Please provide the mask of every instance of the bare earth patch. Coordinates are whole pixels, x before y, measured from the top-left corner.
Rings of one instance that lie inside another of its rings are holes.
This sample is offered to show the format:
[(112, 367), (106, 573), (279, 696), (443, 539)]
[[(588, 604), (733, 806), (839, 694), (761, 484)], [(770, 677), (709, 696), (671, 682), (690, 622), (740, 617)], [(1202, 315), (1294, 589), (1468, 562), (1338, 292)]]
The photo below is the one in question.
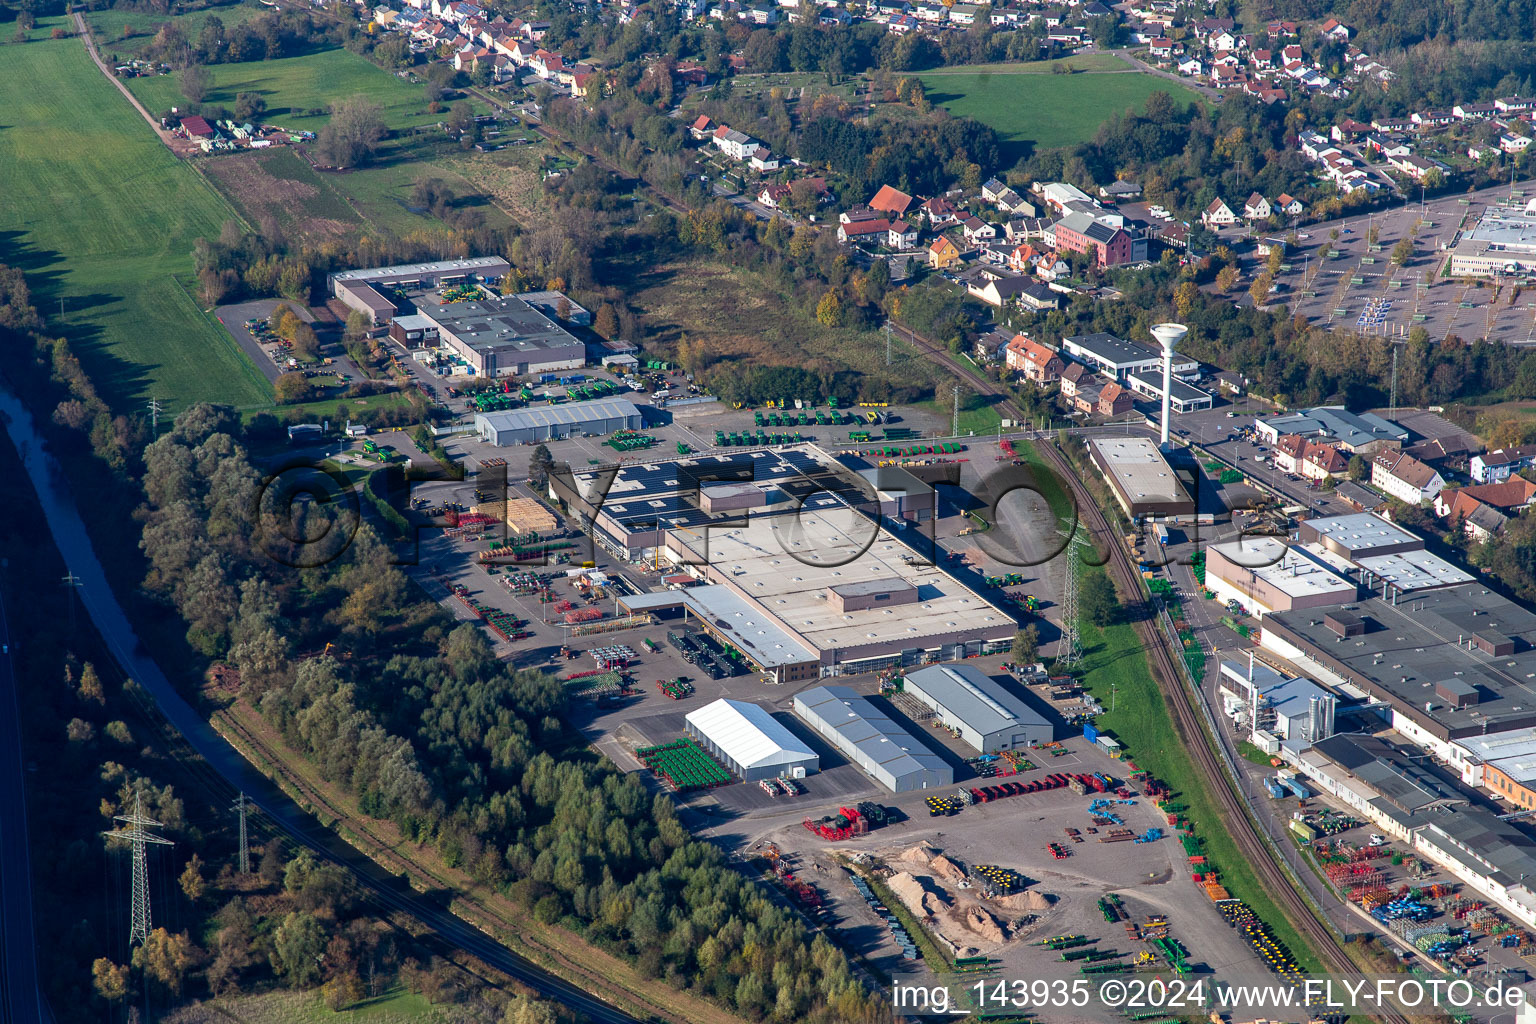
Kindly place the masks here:
[(357, 225), (332, 217), (314, 216), (313, 211), (314, 202), (320, 195), (320, 189), (311, 183), (275, 175), (268, 170), (263, 158), (272, 158), (272, 153), (244, 153), (208, 160), (203, 166), (225, 194), (254, 221), (270, 216), (283, 225), (311, 237), (333, 237), (344, 233)]

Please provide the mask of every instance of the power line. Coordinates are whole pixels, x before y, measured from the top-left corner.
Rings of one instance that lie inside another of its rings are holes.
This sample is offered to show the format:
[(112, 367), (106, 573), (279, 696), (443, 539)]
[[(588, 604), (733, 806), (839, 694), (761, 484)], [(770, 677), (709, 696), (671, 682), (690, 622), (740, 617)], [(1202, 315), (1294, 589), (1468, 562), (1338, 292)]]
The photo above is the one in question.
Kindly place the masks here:
[(147, 406), (151, 415), (152, 421), (152, 437), (158, 437), (158, 418), (163, 410), (163, 406), (157, 398), (152, 397), (149, 401)]
[(951, 387), (953, 397), (952, 430), (951, 436), (959, 436), (958, 424), (959, 408), (959, 402), (962, 386), (954, 383)]
[(133, 815), (116, 815), (113, 820), (129, 824), (132, 828), (102, 833), (109, 839), (118, 839), (130, 842), (132, 847), (132, 902), (129, 944), (146, 941), (151, 928), (151, 914), (147, 867), (147, 844), (175, 845), (170, 841), (145, 831), (143, 826), (162, 826), (159, 822), (142, 815), (142, 790), (135, 789)]

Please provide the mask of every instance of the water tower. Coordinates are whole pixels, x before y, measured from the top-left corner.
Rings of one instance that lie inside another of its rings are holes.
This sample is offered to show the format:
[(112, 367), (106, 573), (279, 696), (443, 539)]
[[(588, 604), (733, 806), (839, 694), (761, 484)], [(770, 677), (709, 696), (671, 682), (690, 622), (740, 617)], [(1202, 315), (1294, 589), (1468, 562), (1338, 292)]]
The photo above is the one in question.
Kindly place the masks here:
[(1176, 345), (1187, 333), (1187, 327), (1181, 324), (1171, 323), (1161, 323), (1151, 327), (1151, 333), (1161, 346), (1162, 354), (1162, 399), (1160, 441), (1160, 446), (1165, 452), (1169, 447), (1169, 432), (1173, 357)]

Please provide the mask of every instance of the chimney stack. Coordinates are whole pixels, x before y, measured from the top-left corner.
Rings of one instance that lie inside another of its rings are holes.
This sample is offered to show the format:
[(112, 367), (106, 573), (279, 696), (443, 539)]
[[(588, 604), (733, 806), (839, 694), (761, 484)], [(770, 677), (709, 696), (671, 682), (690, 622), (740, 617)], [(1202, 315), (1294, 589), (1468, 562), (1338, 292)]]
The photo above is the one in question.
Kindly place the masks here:
[(1187, 326), (1174, 323), (1155, 324), (1150, 331), (1162, 348), (1162, 399), (1160, 445), (1163, 452), (1169, 450), (1169, 427), (1171, 411), (1171, 390), (1173, 357), (1176, 344), (1187, 334)]

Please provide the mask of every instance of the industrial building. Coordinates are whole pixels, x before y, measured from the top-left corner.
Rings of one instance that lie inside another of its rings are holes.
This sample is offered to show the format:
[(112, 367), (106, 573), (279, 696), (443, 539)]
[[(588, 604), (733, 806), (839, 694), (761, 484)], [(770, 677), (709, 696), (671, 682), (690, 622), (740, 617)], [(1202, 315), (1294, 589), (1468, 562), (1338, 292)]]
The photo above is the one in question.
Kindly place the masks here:
[(620, 430), (639, 430), (643, 425), (643, 417), (639, 409), (626, 398), (609, 397), (582, 402), (479, 413), (474, 418), (475, 431), (488, 443), (499, 446), (545, 441), (576, 436), (601, 436)]
[[(1161, 350), (1147, 345), (1121, 339), (1103, 332), (1081, 336), (1062, 338), (1062, 353), (1122, 382), (1130, 373), (1143, 373), (1150, 377), (1161, 376), (1163, 356)], [(1199, 364), (1197, 360), (1181, 355), (1175, 357), (1172, 367), (1173, 375), (1180, 378), (1196, 378), (1199, 374)]]
[(1044, 716), (981, 671), (967, 665), (935, 665), (906, 674), (902, 691), (934, 710), (939, 720), (980, 753), (993, 753), (1049, 743), (1053, 738), (1053, 726)]
[(1298, 766), (1318, 787), (1378, 826), (1384, 834), (1406, 842), (1415, 853), (1446, 870), (1526, 927), (1536, 927), (1536, 837), (1487, 808), (1469, 804), (1449, 780), (1441, 778), (1418, 756), (1396, 748), (1378, 738), (1340, 734), (1313, 746), (1297, 759)]
[(586, 363), (586, 345), (545, 314), (517, 296), (501, 296), (446, 304), (419, 310), (419, 316), (435, 327), (439, 345), (463, 360), (470, 375), (494, 378), (581, 368)]
[(372, 327), (390, 324), (397, 309), (395, 303), (384, 295), (382, 290), (442, 287), (471, 280), (495, 284), (512, 268), (502, 257), (477, 257), (464, 259), (344, 271), (331, 274), (327, 279), (330, 292), (350, 308), (369, 316)]
[(1291, 751), (1298, 751), (1335, 734), (1338, 697), (1312, 680), (1284, 675), (1263, 662), (1250, 656), (1249, 662), (1225, 661), (1221, 662), (1219, 689), (1224, 711), (1255, 746), (1269, 754), (1277, 754), (1283, 747)]
[[(906, 469), (899, 466), (879, 466), (857, 469), (858, 473), (874, 492), (874, 499), (878, 504), (879, 514), (889, 519), (922, 522), (937, 518), (937, 493), (934, 488)], [(863, 462), (852, 457), (843, 457), (844, 465), (851, 461)]]
[(595, 542), (623, 561), (653, 561), (667, 529), (701, 530), (713, 525), (740, 524), (750, 516), (771, 515), (803, 508), (815, 511), (854, 504), (873, 511), (875, 499), (849, 474), (808, 447), (695, 456), (662, 462), (624, 464), (616, 470), (581, 472), (550, 479), (549, 498), (590, 529)]
[(1017, 628), (1015, 619), (880, 526), (884, 516), (904, 522), (931, 517), (933, 488), (908, 473), (861, 473), (808, 444), (785, 450), (699, 456), (550, 479), (550, 498), (617, 558), (680, 570), (706, 586), (619, 597), (621, 609), (687, 617), (720, 642), (737, 650), (762, 673), (781, 682), (956, 659), (1007, 649)]
[(819, 756), (762, 707), (752, 703), (721, 698), (688, 714), (685, 720), (687, 732), (730, 770), (748, 782), (775, 777), (802, 778), (819, 770)]
[(1255, 417), (1255, 431), (1271, 446), (1282, 436), (1292, 434), (1308, 438), (1328, 439), (1346, 452), (1368, 456), (1385, 448), (1395, 448), (1407, 442), (1410, 436), (1407, 430), (1373, 413), (1354, 414), (1340, 405), (1299, 410), (1268, 417)]
[[(1177, 414), (1185, 414), (1212, 408), (1213, 400), (1210, 394), (1175, 378), (1170, 387), (1170, 402), (1172, 411)], [(1161, 373), (1150, 371), (1139, 371), (1127, 374), (1127, 383), (1132, 391), (1146, 398), (1161, 402), (1163, 393)]]
[(1090, 458), (1101, 473), (1128, 517), (1133, 520), (1149, 517), (1175, 517), (1195, 514), (1196, 504), (1190, 492), (1155, 441), (1141, 436), (1097, 438), (1088, 443)]
[(1354, 513), (1301, 521), (1298, 530), (1298, 541), (1320, 559), (1349, 574), (1364, 587), (1390, 597), (1443, 587), (1458, 586), (1472, 581), (1474, 577), (1454, 564), (1426, 550), (1423, 539), (1379, 516), (1368, 513)]
[(946, 761), (905, 728), (895, 722), (867, 698), (844, 686), (816, 686), (797, 694), (794, 699), (795, 712), (855, 764), (894, 793), (950, 786), (953, 782), (953, 770)]
[(1461, 233), (1451, 251), (1449, 274), (1456, 277), (1495, 277), (1507, 275), (1529, 275), (1536, 272), (1536, 201), (1529, 201), (1521, 206), (1507, 205), (1489, 205), (1483, 212), (1477, 224), (1471, 229)]
[(1206, 586), (1222, 604), (1235, 600), (1247, 611), (1261, 619), (1272, 612), (1337, 606), (1355, 601), (1360, 590), (1355, 583), (1345, 578), (1316, 553), (1274, 537), (1250, 536), (1234, 541), (1210, 545), (1206, 550)]
[(1344, 694), (1383, 705), (1395, 730), (1444, 760), (1456, 762), (1455, 740), (1536, 727), (1536, 614), (1474, 582), (1383, 598), (1379, 596), (1330, 610), (1277, 612), (1265, 617), (1261, 645)]
[(728, 587), (734, 599), (717, 614), (703, 588), (692, 588), (685, 594), (705, 606), (700, 625), (732, 644), (733, 619), (748, 614), (734, 605), (745, 601), (752, 615), (773, 621), (812, 652), (822, 675), (851, 674), (1007, 650), (1017, 629), (1016, 620), (939, 567), (915, 556), (913, 550), (857, 511), (844, 507), (780, 516), (753, 516), (740, 526), (716, 526), (700, 532), (681, 528), (667, 533), (661, 558), (708, 582)]
[(1522, 809), (1536, 809), (1536, 727), (1458, 739), (1453, 746), (1459, 757), (1451, 760), (1451, 765), (1460, 769), (1462, 779), (1466, 784), (1483, 788), (1491, 794)]

